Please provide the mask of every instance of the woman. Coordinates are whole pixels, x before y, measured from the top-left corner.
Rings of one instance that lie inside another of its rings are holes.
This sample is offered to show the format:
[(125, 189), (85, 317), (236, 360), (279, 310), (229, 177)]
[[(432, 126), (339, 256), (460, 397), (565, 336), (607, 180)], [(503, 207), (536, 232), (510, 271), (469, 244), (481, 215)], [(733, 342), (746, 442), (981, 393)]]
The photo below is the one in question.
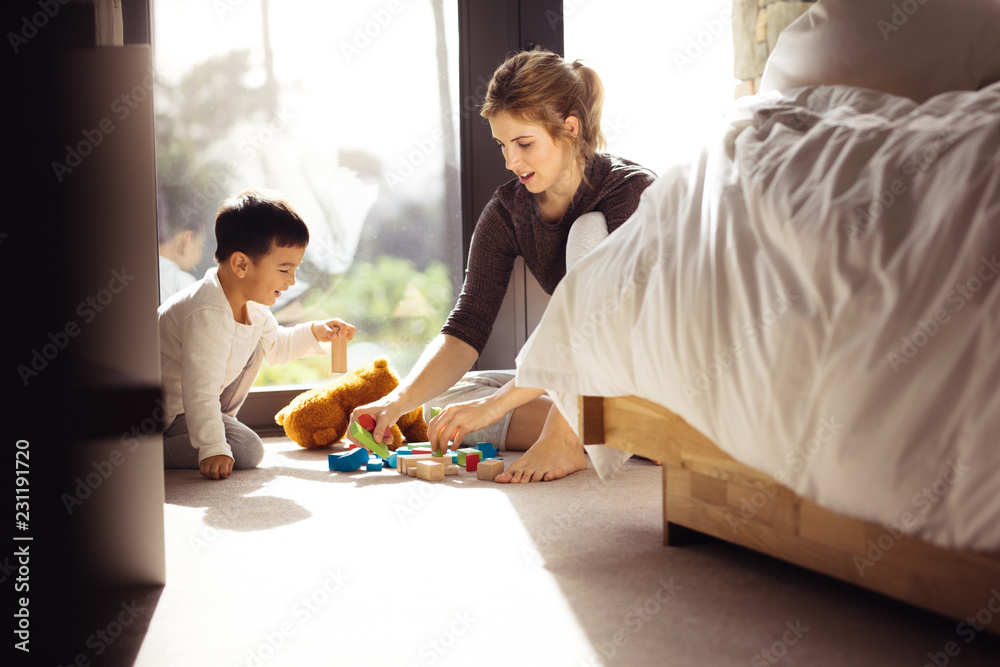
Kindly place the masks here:
[(542, 390), (515, 387), (512, 372), (467, 373), (485, 347), (507, 287), (516, 257), (521, 256), (546, 293), (551, 294), (566, 272), (568, 252), (571, 263), (626, 221), (638, 205), (640, 194), (656, 178), (652, 172), (627, 160), (596, 152), (605, 145), (600, 126), (604, 89), (595, 71), (579, 62), (568, 63), (552, 52), (530, 51), (514, 55), (498, 68), (490, 82), (481, 115), (488, 120), (507, 167), (517, 177), (499, 188), (482, 213), (473, 235), (463, 290), (441, 333), (431, 342), (409, 375), (386, 398), (355, 409), (352, 419), (365, 412), (377, 420), (373, 435), (380, 443), (391, 425), (403, 414), (422, 405), (449, 406), (429, 423), (429, 439), (436, 444), (489, 441), (504, 449), (527, 452), (496, 479), (500, 482), (524, 482), (556, 479), (587, 467), (586, 457), (571, 428)]

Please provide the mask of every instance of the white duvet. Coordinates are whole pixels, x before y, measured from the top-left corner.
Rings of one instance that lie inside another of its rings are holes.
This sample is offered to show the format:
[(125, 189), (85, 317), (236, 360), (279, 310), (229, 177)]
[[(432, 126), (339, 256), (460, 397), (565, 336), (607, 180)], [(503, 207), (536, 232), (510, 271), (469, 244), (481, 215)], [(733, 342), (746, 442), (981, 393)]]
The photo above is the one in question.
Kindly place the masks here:
[[(667, 171), (645, 193), (635, 216), (571, 270), (556, 290), (540, 324), (518, 358), (518, 385), (548, 388), (571, 424), (576, 424), (576, 395), (638, 395), (674, 410), (730, 454), (832, 510), (885, 525), (891, 535), (900, 529), (944, 546), (1000, 551), (1000, 86), (942, 94), (920, 105), (903, 98), (845, 86), (815, 87), (751, 97), (737, 104), (695, 163)], [(610, 465), (594, 460), (606, 476)]]

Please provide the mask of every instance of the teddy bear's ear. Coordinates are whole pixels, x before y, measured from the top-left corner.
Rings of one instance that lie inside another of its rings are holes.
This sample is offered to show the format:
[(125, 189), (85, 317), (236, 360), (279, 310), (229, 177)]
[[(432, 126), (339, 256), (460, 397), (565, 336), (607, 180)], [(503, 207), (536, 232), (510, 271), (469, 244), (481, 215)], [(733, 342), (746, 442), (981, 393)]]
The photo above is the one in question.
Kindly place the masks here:
[(375, 360), (373, 364), (373, 368), (379, 369), (380, 368), (387, 368), (388, 364), (388, 360), (385, 358), (380, 358)]

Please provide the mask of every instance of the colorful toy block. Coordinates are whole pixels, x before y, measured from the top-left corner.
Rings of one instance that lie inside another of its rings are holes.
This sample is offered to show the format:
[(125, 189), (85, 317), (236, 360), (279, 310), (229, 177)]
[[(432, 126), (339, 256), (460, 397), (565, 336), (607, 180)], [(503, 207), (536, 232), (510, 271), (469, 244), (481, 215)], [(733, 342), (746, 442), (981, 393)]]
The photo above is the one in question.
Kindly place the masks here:
[(439, 481), (444, 479), (445, 474), (444, 465), (438, 462), (427, 460), (421, 460), (416, 463), (416, 476), (427, 481)]
[(498, 450), (492, 443), (486, 442), (479, 442), (476, 446), (482, 453), (482, 460), (496, 457)]
[(431, 418), (435, 417), (436, 416), (441, 412), (442, 412), (444, 408), (438, 407), (432, 407), (431, 410)]
[(389, 458), (390, 454), (388, 449), (384, 444), (375, 442), (371, 434), (366, 430), (357, 422), (353, 422), (350, 426), (350, 431), (352, 435), (374, 453), (384, 459)]
[(444, 473), (447, 477), (447, 475), (457, 475), (460, 469), (458, 465), (452, 464), (444, 464)]
[(466, 457), (471, 454), (474, 454), (481, 457), (481, 451), (477, 449), (473, 448), (461, 448), (457, 450), (457, 456), (456, 463), (460, 466), (466, 466)]
[(335, 337), (331, 342), (331, 372), (336, 373), (347, 373), (347, 337)]
[(363, 413), (358, 416), (357, 422), (367, 431), (372, 432), (376, 425), (376, 420), (370, 415), (366, 413)]
[(481, 480), (492, 481), (504, 470), (504, 463), (502, 459), (487, 459), (479, 463), (477, 470), (477, 479)]
[(468, 454), (465, 459), (465, 466), (467, 472), (475, 472), (477, 468), (480, 461), (480, 455), (478, 452), (475, 454)]
[(384, 462), (381, 458), (373, 457), (368, 460), (366, 464), (366, 471), (379, 471), (383, 469)]
[(340, 471), (347, 472), (357, 470), (366, 464), (369, 459), (369, 452), (364, 449), (359, 448), (343, 452), (332, 453), (328, 455), (328, 463), (330, 471)]

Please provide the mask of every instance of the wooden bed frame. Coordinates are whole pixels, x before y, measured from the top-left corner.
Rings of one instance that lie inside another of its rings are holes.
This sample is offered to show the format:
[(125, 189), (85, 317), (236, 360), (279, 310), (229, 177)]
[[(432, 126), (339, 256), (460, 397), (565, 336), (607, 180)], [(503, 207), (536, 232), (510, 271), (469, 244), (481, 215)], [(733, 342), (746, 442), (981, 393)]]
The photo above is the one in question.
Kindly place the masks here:
[(664, 544), (674, 546), (704, 540), (706, 535), (725, 540), (877, 592), (958, 621), (981, 614), (978, 623), (998, 635), (1000, 629), (1000, 554), (982, 554), (941, 548), (883, 526), (846, 517), (827, 510), (775, 482), (772, 478), (736, 461), (672, 411), (638, 397), (580, 397), (580, 435), (584, 444), (605, 444), (663, 462)]

